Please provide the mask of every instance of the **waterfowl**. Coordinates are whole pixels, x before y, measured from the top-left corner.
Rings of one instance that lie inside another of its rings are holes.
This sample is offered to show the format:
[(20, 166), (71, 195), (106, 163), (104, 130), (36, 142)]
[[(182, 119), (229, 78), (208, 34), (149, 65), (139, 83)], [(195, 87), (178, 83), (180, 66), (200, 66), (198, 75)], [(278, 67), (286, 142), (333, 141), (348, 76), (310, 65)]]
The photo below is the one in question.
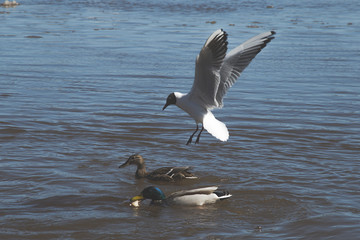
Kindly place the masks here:
[(150, 199), (152, 204), (178, 205), (193, 206), (201, 206), (205, 204), (211, 204), (216, 202), (220, 200), (224, 200), (232, 196), (228, 191), (224, 190), (218, 190), (218, 186), (213, 186), (175, 192), (170, 195), (166, 197), (162, 190), (157, 187), (151, 186), (146, 188), (138, 195), (130, 199), (132, 206), (139, 206), (139, 202), (145, 199)]
[(19, 3), (18, 3), (14, 0), (15, 1), (11, 1), (5, 0), (4, 3), (0, 4), (2, 7), (14, 7), (19, 5)]
[(181, 180), (186, 179), (197, 179), (197, 177), (193, 174), (189, 172), (190, 167), (163, 167), (155, 170), (151, 172), (147, 172), (145, 167), (145, 163), (143, 158), (140, 154), (135, 154), (130, 156), (126, 162), (120, 166), (118, 167), (120, 168), (127, 167), (125, 166), (132, 165), (136, 165), (137, 167), (136, 174), (135, 172), (135, 177), (139, 179), (142, 178), (146, 178), (150, 180), (157, 181), (163, 181), (172, 182)]
[(190, 144), (194, 135), (199, 129), (200, 122), (202, 126), (195, 143), (199, 143), (201, 133), (205, 129), (213, 136), (221, 141), (227, 141), (229, 137), (228, 129), (224, 123), (215, 118), (210, 110), (223, 107), (223, 98), (229, 89), (236, 81), (244, 70), (261, 50), (274, 38), (275, 32), (271, 31), (265, 32), (254, 37), (246, 41), (232, 50), (227, 55), (227, 48), (228, 44), (227, 37), (227, 33), (221, 29), (218, 29), (208, 38), (196, 59), (195, 70), (195, 77), (191, 90), (186, 94), (178, 92), (174, 92), (168, 95), (166, 102), (162, 110), (166, 110), (166, 107), (173, 104), (189, 114), (196, 121), (196, 129), (189, 138), (186, 144)]

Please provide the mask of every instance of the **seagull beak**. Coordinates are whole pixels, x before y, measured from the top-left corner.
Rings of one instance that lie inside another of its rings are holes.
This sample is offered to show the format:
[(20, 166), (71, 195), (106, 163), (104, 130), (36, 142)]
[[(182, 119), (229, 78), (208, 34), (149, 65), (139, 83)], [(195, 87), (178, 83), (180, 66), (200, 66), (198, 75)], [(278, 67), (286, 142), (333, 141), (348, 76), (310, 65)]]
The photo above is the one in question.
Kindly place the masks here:
[(167, 106), (171, 105), (169, 104), (171, 103), (167, 102), (166, 103), (162, 109), (163, 110), (165, 110)]

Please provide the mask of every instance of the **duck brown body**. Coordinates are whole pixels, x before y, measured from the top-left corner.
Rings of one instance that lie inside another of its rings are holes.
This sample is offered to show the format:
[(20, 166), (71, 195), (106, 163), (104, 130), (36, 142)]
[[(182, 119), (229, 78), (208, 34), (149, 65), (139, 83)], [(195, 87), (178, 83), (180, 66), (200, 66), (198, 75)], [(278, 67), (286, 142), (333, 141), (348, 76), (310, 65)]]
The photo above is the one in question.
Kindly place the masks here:
[(139, 179), (142, 178), (146, 178), (150, 180), (157, 181), (165, 181), (170, 182), (179, 181), (185, 179), (197, 179), (197, 177), (193, 174), (189, 172), (190, 167), (163, 167), (155, 170), (151, 172), (147, 172), (146, 169), (144, 160), (142, 156), (138, 154), (135, 154), (130, 156), (126, 162), (120, 166), (118, 167), (120, 168), (127, 167), (125, 166), (132, 165), (136, 165), (137, 167), (136, 174), (135, 172), (135, 177)]

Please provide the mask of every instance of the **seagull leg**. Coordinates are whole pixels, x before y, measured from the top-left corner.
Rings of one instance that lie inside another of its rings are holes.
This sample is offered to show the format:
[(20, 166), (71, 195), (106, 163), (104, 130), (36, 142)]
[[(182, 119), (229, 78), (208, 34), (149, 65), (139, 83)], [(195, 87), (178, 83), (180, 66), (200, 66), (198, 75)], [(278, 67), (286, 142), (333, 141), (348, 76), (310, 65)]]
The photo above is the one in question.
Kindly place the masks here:
[(187, 145), (191, 143), (192, 141), (192, 139), (195, 134), (198, 130), (198, 123), (196, 129), (190, 137), (186, 144)]
[(199, 143), (200, 136), (202, 132), (204, 129), (203, 125), (202, 128), (200, 132), (197, 137), (195, 144)]

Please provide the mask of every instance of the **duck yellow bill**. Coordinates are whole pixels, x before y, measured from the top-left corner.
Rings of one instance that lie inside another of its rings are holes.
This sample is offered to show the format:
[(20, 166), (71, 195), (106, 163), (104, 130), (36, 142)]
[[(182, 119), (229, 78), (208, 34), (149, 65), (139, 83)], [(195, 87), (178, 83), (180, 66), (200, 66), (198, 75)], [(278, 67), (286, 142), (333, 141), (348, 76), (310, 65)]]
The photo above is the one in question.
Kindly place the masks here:
[(137, 201), (140, 200), (144, 200), (144, 197), (140, 195), (136, 196), (131, 198), (131, 202)]

